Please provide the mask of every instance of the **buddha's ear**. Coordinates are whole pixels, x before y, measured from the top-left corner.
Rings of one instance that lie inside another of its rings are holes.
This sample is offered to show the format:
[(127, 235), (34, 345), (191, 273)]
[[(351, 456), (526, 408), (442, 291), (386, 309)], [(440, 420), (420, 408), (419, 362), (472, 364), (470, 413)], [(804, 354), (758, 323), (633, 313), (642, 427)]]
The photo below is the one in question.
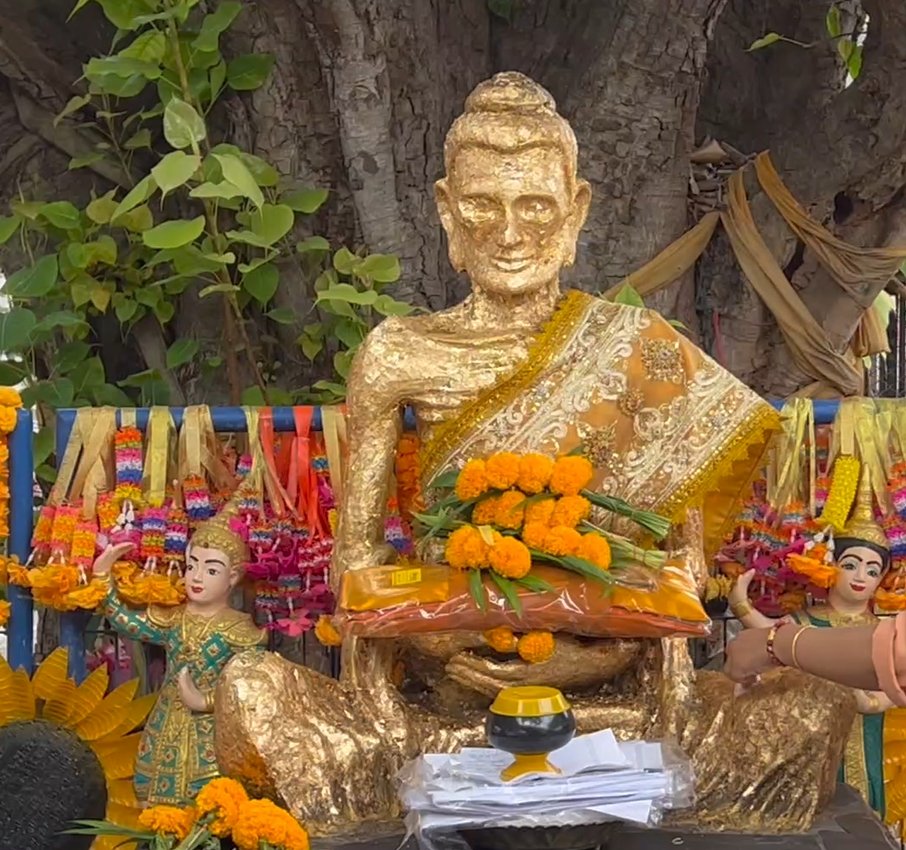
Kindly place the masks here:
[(589, 211), (591, 199), (591, 189), (589, 183), (584, 180), (577, 180), (567, 228), (565, 266), (570, 266), (574, 264), (579, 233), (585, 224)]
[(455, 271), (460, 272), (465, 270), (464, 256), (461, 244), (461, 238), (457, 218), (454, 212), (454, 201), (451, 195), (447, 178), (442, 178), (435, 183), (435, 197), (438, 213), (443, 227), (447, 235), (449, 259)]
[(235, 589), (242, 579), (245, 571), (239, 567), (230, 567), (230, 585), (231, 589)]

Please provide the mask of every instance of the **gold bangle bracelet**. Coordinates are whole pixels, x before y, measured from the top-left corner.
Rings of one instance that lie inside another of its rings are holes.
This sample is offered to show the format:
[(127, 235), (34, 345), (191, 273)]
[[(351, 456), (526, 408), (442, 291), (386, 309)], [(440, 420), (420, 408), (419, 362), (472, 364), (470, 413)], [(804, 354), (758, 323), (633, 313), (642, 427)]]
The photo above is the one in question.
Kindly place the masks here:
[(731, 611), (737, 618), (741, 618), (750, 614), (754, 610), (752, 604), (747, 600), (735, 604), (731, 604)]
[(796, 669), (802, 669), (798, 661), (797, 652), (797, 645), (799, 640), (804, 633), (814, 628), (815, 627), (809, 625), (798, 630), (792, 640), (791, 647), (791, 666)]
[(215, 709), (215, 695), (213, 689), (206, 695), (205, 702), (206, 709), (208, 713), (213, 713)]

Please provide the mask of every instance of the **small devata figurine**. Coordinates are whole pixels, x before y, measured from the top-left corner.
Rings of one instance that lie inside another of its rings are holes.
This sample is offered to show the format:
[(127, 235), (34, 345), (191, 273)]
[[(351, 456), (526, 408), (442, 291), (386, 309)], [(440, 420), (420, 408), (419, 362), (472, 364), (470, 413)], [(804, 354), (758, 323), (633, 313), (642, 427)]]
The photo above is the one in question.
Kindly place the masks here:
[[(114, 629), (128, 638), (162, 646), (166, 653), (166, 675), (155, 707), (144, 729), (135, 769), (135, 792), (141, 803), (182, 805), (191, 800), (206, 783), (219, 774), (214, 749), (214, 691), (217, 678), (229, 659), (238, 652), (256, 648), (265, 642), (265, 633), (254, 626), (251, 616), (230, 607), (230, 595), (242, 577), (248, 555), (244, 530), (231, 503), (213, 518), (199, 525), (188, 546), (185, 578), (187, 602), (173, 607), (148, 606), (144, 611), (131, 608), (121, 601), (112, 580), (105, 611)], [(94, 576), (110, 576), (113, 565), (133, 548), (131, 542), (107, 548), (94, 565)]]
[[(808, 549), (804, 555), (790, 558), (790, 567), (806, 575), (817, 561), (816, 552), (826, 549), (827, 567), (832, 563), (837, 573), (827, 580), (828, 589), (826, 602), (808, 607), (791, 618), (803, 625), (820, 628), (848, 627), (878, 622), (872, 610), (873, 597), (891, 563), (890, 545), (884, 531), (874, 519), (872, 491), (867, 477), (863, 477), (851, 518), (843, 531), (835, 539), (823, 533), (819, 545)], [(883, 816), (885, 808), (883, 762), (883, 713), (894, 706), (884, 693), (854, 690), (858, 713), (848, 737), (840, 770), (840, 781), (857, 788), (873, 808)], [(732, 610), (745, 628), (770, 628), (775, 622), (754, 608), (748, 598), (748, 588), (754, 577), (754, 570), (741, 575), (729, 597)]]

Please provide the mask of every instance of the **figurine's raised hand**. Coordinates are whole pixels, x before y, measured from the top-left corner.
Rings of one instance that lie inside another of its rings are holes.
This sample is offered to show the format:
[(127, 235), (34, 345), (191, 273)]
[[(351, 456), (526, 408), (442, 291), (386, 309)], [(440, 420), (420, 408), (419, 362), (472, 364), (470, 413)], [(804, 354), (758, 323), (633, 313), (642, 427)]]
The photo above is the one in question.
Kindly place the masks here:
[(92, 574), (97, 577), (105, 577), (110, 574), (113, 565), (132, 550), (134, 549), (134, 544), (130, 543), (122, 543), (115, 546), (109, 545), (98, 557), (93, 564)]
[(728, 596), (728, 600), (731, 605), (738, 605), (748, 600), (748, 596), (749, 588), (755, 576), (755, 569), (750, 569), (738, 577), (733, 587)]
[(178, 674), (178, 688), (180, 697), (185, 706), (194, 712), (204, 712), (208, 710), (207, 701), (205, 695), (201, 692), (192, 679), (188, 668), (184, 667)]

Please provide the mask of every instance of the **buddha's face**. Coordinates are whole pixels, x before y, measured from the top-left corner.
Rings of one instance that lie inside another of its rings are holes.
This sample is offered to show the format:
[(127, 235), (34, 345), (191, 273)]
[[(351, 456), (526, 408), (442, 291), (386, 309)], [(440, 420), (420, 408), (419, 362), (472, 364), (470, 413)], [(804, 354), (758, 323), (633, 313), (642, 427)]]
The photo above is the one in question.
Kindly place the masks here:
[(574, 262), (577, 237), (588, 212), (590, 190), (584, 181), (575, 182), (569, 178), (562, 150), (558, 147), (536, 146), (513, 152), (501, 152), (477, 146), (466, 146), (458, 151), (451, 165), (450, 174), (437, 185), (438, 208), (449, 240), (451, 261), (457, 269), (468, 274), (475, 288), (498, 296), (530, 294), (557, 280), (561, 268)]
[(881, 556), (871, 548), (863, 546), (851, 546), (843, 551), (837, 562), (838, 574), (834, 589), (837, 595), (845, 601), (866, 603), (870, 601), (879, 587), (883, 576), (884, 566)]
[(200, 604), (209, 604), (228, 601), (232, 590), (236, 583), (238, 576), (231, 564), (228, 556), (218, 549), (207, 548), (200, 546), (191, 546), (187, 558), (187, 567), (185, 575), (185, 584), (187, 597), (190, 601)]

